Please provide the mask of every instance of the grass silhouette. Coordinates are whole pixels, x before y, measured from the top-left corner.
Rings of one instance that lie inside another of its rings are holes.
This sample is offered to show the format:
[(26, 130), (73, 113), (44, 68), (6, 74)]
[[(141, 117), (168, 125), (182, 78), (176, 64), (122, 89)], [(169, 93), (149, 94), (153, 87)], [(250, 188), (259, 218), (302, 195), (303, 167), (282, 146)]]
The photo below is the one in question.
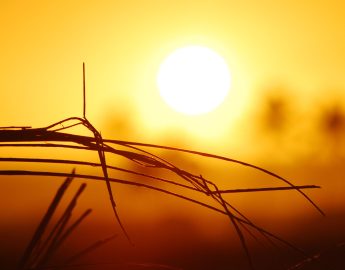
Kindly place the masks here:
[[(26, 175), (47, 176), (74, 177), (93, 180), (105, 181), (107, 185), (110, 201), (114, 210), (115, 216), (128, 239), (129, 237), (121, 222), (116, 210), (116, 206), (110, 183), (114, 183), (138, 186), (153, 190), (177, 197), (203, 206), (227, 216), (230, 220), (238, 235), (251, 267), (253, 268), (252, 261), (246, 242), (244, 235), (244, 230), (247, 231), (249, 227), (265, 237), (279, 241), (300, 252), (295, 246), (267, 231), (257, 226), (246, 217), (237, 209), (224, 199), (222, 195), (226, 193), (261, 192), (291, 190), (295, 190), (300, 193), (318, 210), (323, 213), (320, 209), (302, 190), (304, 189), (319, 188), (319, 186), (312, 185), (296, 186), (289, 181), (271, 172), (259, 167), (240, 161), (210, 154), (188, 150), (156, 145), (145, 144), (133, 142), (110, 140), (92, 137), (71, 134), (62, 132), (79, 124), (85, 124), (82, 118), (70, 118), (45, 128), (39, 129), (6, 129), (0, 130), (0, 147), (40, 147), (71, 148), (83, 151), (94, 151), (99, 153), (100, 163), (95, 163), (76, 160), (54, 159), (30, 158), (20, 158), (4, 157), (0, 158), (0, 162), (26, 162), (71, 164), (76, 165), (83, 165), (102, 168), (103, 176), (60, 172), (17, 170), (0, 170), (0, 175)], [(276, 187), (256, 188), (225, 190), (219, 190), (216, 184), (200, 175), (196, 175), (175, 166), (171, 163), (139, 147), (139, 146), (160, 148), (173, 151), (180, 151), (212, 158), (220, 159), (250, 167), (270, 175), (280, 181), (284, 182), (287, 186)], [(182, 194), (175, 193), (170, 191), (165, 188), (154, 186), (151, 181), (150, 184), (134, 182), (124, 179), (112, 178), (108, 176), (108, 170), (120, 171), (148, 178), (171, 185), (178, 186), (198, 193), (202, 193), (213, 200), (218, 203), (218, 208), (205, 203), (187, 197)], [(175, 181), (137, 172), (136, 171), (108, 165), (105, 160), (105, 153), (122, 156), (142, 166), (159, 169), (169, 170), (179, 176), (182, 182)], [(125, 147), (129, 150), (119, 150), (114, 146), (120, 146)], [(64, 124), (67, 127), (60, 128), (59, 126)], [(80, 120), (75, 124), (70, 122)], [(66, 143), (75, 143), (73, 145)]]
[[(235, 230), (246, 256), (250, 269), (254, 269), (254, 263), (247, 242), (247, 235), (258, 240), (257, 234), (272, 244), (279, 242), (297, 251), (305, 258), (310, 258), (307, 254), (294, 245), (274, 234), (255, 224), (238, 209), (222, 196), (228, 193), (263, 192), (294, 190), (299, 193), (318, 211), (323, 214), (321, 210), (303, 190), (321, 187), (313, 185), (298, 186), (278, 175), (261, 167), (238, 160), (212, 154), (185, 149), (147, 143), (105, 139), (101, 135), (91, 123), (86, 118), (85, 67), (83, 63), (83, 88), (84, 96), (83, 117), (71, 117), (42, 128), (33, 128), (26, 126), (13, 126), (0, 128), (0, 147), (19, 148), (42, 148), (73, 149), (81, 151), (92, 151), (97, 153), (99, 162), (92, 162), (69, 159), (36, 158), (18, 157), (1, 157), (0, 162), (28, 163), (66, 164), (99, 167), (102, 171), (102, 175), (78, 174), (74, 171), (70, 172), (33, 170), (0, 170), (0, 175), (28, 175), (66, 177), (65, 181), (58, 191), (41, 223), (38, 227), (28, 247), (23, 256), (18, 269), (50, 269), (42, 268), (72, 231), (90, 214), (92, 210), (87, 210), (76, 223), (67, 228), (66, 227), (78, 199), (86, 185), (82, 185), (47, 239), (42, 243), (42, 236), (58, 204), (73, 178), (79, 178), (105, 182), (108, 193), (109, 201), (112, 207), (114, 215), (125, 236), (130, 241), (130, 235), (123, 224), (117, 209), (114, 195), (111, 184), (115, 183), (119, 184), (137, 186), (156, 191), (194, 203), (226, 216)], [(172, 163), (153, 153), (149, 149), (161, 149), (167, 151), (176, 151), (207, 158), (221, 160), (242, 165), (259, 171), (272, 177), (285, 185), (278, 187), (271, 187), (221, 190), (215, 183), (201, 175), (197, 175), (176, 166)], [(179, 180), (174, 180), (151, 174), (141, 173), (134, 170), (108, 165), (106, 155), (120, 156), (140, 166), (169, 171), (177, 176)], [(127, 179), (109, 177), (109, 171), (120, 171), (129, 175), (135, 175), (155, 181), (141, 183)], [(209, 200), (213, 201), (217, 206), (212, 205), (207, 202), (191, 198), (182, 192), (175, 192), (168, 189), (175, 186), (203, 195)], [(93, 136), (76, 135), (70, 132), (75, 126), (84, 126)], [(66, 265), (72, 262), (76, 258), (110, 240), (106, 239), (88, 248), (70, 259)], [(157, 185), (159, 183), (166, 183), (164, 187)]]
[[(56, 265), (50, 263), (51, 258), (55, 256), (56, 252), (60, 249), (65, 241), (79, 226), (91, 213), (92, 209), (85, 210), (72, 224), (67, 226), (71, 219), (78, 200), (87, 186), (85, 183), (81, 184), (79, 188), (69, 203), (62, 215), (54, 225), (50, 232), (48, 226), (52, 221), (52, 218), (67, 191), (67, 190), (75, 177), (75, 171), (73, 170), (70, 177), (68, 176), (57, 191), (46, 212), (41, 221), (37, 227), (35, 232), (22, 257), (18, 265), (17, 270), (33, 269), (37, 270), (60, 269), (64, 269), (80, 267), (90, 267), (95, 266), (100, 267), (108, 265), (116, 267), (123, 267), (124, 264), (107, 263), (101, 264), (75, 264), (74, 262), (80, 258), (97, 249), (116, 238), (117, 235), (113, 235), (109, 237), (99, 240), (93, 243)], [(178, 268), (165, 265), (149, 263), (134, 263), (128, 262), (125, 266), (131, 266), (140, 268), (178, 270)]]

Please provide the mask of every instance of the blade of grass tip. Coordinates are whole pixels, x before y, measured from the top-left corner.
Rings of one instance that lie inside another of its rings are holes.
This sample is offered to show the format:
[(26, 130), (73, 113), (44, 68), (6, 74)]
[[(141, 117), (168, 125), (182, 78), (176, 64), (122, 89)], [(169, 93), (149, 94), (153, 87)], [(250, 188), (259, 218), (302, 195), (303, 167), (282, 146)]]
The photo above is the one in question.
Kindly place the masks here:
[(270, 243), (275, 247), (278, 246), (274, 243), (273, 239), (296, 251), (305, 257), (309, 257), (308, 256), (305, 251), (302, 250), (296, 246), (285, 240), (270, 232), (269, 232), (262, 228), (256, 225), (248, 218), (242, 213), (237, 209), (227, 202), (225, 200), (226, 205), (232, 209), (244, 219), (242, 219), (238, 217), (236, 217), (240, 223), (242, 225), (246, 225), (256, 230)]
[(246, 255), (247, 259), (250, 269), (255, 270), (252, 258), (248, 248), (246, 240), (242, 231), (237, 223), (238, 222), (237, 219), (234, 218), (233, 214), (229, 211), (227, 207), (225, 206), (227, 213), (228, 211), (228, 216), (230, 219), (230, 220), (234, 227), (239, 238), (243, 249)]
[(219, 192), (212, 191), (210, 192), (215, 194), (218, 193), (224, 194), (225, 193), (242, 193), (257, 192), (276, 191), (294, 190), (307, 189), (312, 189), (321, 188), (320, 186), (312, 185), (303, 185), (301, 186), (296, 186), (290, 187), (292, 186), (286, 187), (274, 187), (256, 188), (238, 189), (220, 190), (219, 191)]
[[(270, 238), (266, 235), (260, 232), (259, 233), (264, 239), (261, 240), (261, 239), (254, 234), (255, 233), (250, 230), (254, 228), (250, 228), (250, 229), (243, 223), (239, 222), (240, 226), (262, 247), (263, 247), (265, 254), (269, 254), (267, 255), (272, 258), (272, 261), (277, 262), (277, 257), (280, 246), (277, 244)], [(269, 247), (273, 247), (274, 248), (273, 250)], [(268, 242), (264, 242), (265, 239)]]
[(109, 237), (102, 240), (99, 240), (92, 244), (86, 248), (82, 250), (76, 254), (65, 260), (66, 261), (62, 264), (67, 266), (73, 262), (84, 256), (90, 252), (100, 247), (117, 237), (117, 235), (113, 235)]
[[(252, 227), (249, 228), (249, 226), (241, 222), (239, 222), (240, 225), (253, 239), (266, 250), (267, 254), (271, 254), (269, 255), (273, 258), (276, 258), (277, 253), (280, 246), (277, 244), (269, 237), (265, 234), (259, 231), (258, 231), (260, 236), (261, 235), (264, 239), (262, 240), (251, 231), (255, 229)], [(266, 240), (271, 246), (275, 248), (274, 250), (271, 249), (269, 245), (266, 244), (263, 240)]]
[(285, 240), (270, 232), (258, 226), (251, 222), (249, 222), (246, 220), (237, 217), (235, 218), (239, 220), (238, 221), (243, 223), (255, 229), (273, 239), (280, 242), (280, 243), (284, 244), (297, 252), (302, 255), (306, 257), (308, 257), (308, 256), (305, 251), (304, 251), (292, 244)]
[[(252, 221), (248, 218), (236, 208), (230, 204), (231, 203), (226, 202), (226, 205), (236, 212), (241, 217), (247, 222), (245, 223), (240, 220), (241, 219), (237, 217), (235, 218), (239, 220), (239, 223), (244, 230), (246, 230), (249, 235), (263, 246), (265, 246), (263, 242), (257, 237), (256, 236), (247, 226), (256, 231), (269, 243), (273, 246), (273, 247), (278, 248), (278, 245), (267, 235), (262, 231), (256, 228), (260, 228), (259, 227), (254, 225)], [(273, 238), (272, 236), (271, 236), (273, 239), (280, 240), (278, 237)], [(293, 246), (291, 243), (290, 246)]]
[[(95, 129), (95, 137), (98, 148), (98, 152), (101, 165), (102, 165), (102, 169), (106, 184), (112, 208), (116, 219), (119, 224), (121, 229), (131, 245), (133, 245), (128, 233), (123, 224), (116, 209), (116, 205), (108, 175), (105, 154), (103, 150), (103, 140), (100, 134)], [(91, 124), (90, 125), (93, 127)]]
[[(250, 269), (254, 269), (254, 265), (252, 261), (251, 255), (247, 246), (246, 240), (242, 231), (237, 223), (237, 222), (241, 223), (237, 217), (229, 210), (228, 205), (228, 204), (224, 199), (219, 191), (218, 186), (210, 181), (207, 180), (201, 176), (200, 177), (201, 182), (202, 181), (203, 185), (202, 185), (205, 190), (205, 194), (207, 195), (211, 195), (211, 196), (214, 200), (220, 204), (226, 213), (235, 229), (241, 243), (243, 249), (246, 255), (247, 259)], [(212, 185), (215, 190), (215, 192), (210, 192), (209, 184)], [(234, 208), (233, 205), (232, 208)]]
[(54, 254), (55, 249), (56, 251), (56, 244), (58, 240), (63, 232), (66, 226), (72, 215), (72, 212), (76, 205), (78, 199), (86, 187), (85, 183), (81, 184), (81, 185), (76, 193), (67, 207), (65, 211), (59, 220), (56, 224), (51, 233), (47, 239), (45, 244), (46, 248), (45, 252), (42, 252), (42, 256), (40, 258), (38, 262), (38, 265), (44, 265)]
[(77, 228), (91, 213), (92, 211), (92, 209), (87, 209), (74, 223), (65, 230), (65, 232), (56, 243), (55, 248), (56, 251), (65, 241)]
[(227, 207), (229, 207), (242, 217), (244, 219), (234, 216), (234, 218), (238, 220), (240, 225), (244, 226), (246, 228), (244, 225), (246, 225), (256, 230), (270, 243), (275, 247), (277, 247), (278, 246), (274, 243), (273, 239), (287, 246), (301, 254), (305, 257), (309, 256), (305, 252), (294, 245), (283, 239), (275, 235), (256, 225), (248, 218), (236, 208), (226, 201), (224, 201)]
[(244, 230), (252, 237), (255, 241), (263, 246), (265, 246), (263, 242), (248, 228), (243, 223), (239, 222), (239, 224), (243, 229)]
[(86, 83), (85, 68), (85, 62), (83, 62), (83, 118), (86, 119)]
[(239, 222), (239, 223), (244, 230), (246, 230), (247, 233), (260, 244), (264, 247), (267, 248), (269, 247), (255, 235), (254, 232), (251, 231), (251, 229), (256, 231), (270, 244), (274, 247), (277, 248), (279, 247), (274, 241), (265, 234), (261, 232), (256, 230), (255, 228), (251, 227), (250, 226), (250, 230), (248, 225), (241, 222)]
[[(217, 196), (220, 200), (223, 208), (226, 212), (231, 222), (232, 223), (239, 238), (243, 249), (247, 258), (248, 264), (250, 268), (250, 269), (255, 270), (251, 255), (248, 248), (246, 240), (242, 231), (237, 223), (239, 221), (235, 217), (230, 211), (220, 193), (218, 193)], [(218, 188), (215, 184), (214, 187), (217, 191)]]
[(239, 216), (243, 218), (243, 219), (236, 217), (239, 221), (242, 226), (245, 224), (246, 225), (254, 229), (260, 233), (265, 239), (275, 247), (277, 247), (278, 246), (274, 243), (273, 239), (296, 251), (304, 256), (307, 256), (305, 252), (294, 245), (283, 239), (271, 233), (256, 225), (247, 217), (236, 208), (229, 203), (225, 201), (226, 205), (236, 212)]
[(72, 172), (66, 179), (60, 187), (57, 192), (48, 209), (46, 213), (43, 217), (34, 234), (32, 238), (19, 263), (18, 269), (23, 269), (26, 267), (30, 260), (30, 256), (33, 254), (34, 250), (38, 248), (38, 244), (40, 241), (56, 209), (62, 198), (72, 181), (74, 177), (75, 173), (75, 169), (73, 169)]

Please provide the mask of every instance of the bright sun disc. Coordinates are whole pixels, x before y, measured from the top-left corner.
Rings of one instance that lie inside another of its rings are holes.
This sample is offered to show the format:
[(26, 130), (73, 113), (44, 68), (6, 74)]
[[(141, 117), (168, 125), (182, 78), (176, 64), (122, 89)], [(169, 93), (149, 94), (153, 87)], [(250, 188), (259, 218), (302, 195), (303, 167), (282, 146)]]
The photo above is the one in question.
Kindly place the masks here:
[(204, 114), (211, 111), (220, 105), (226, 97), (230, 87), (230, 73), (227, 65), (224, 59), (214, 51), (208, 48), (200, 46), (190, 46), (178, 49), (168, 56), (161, 65), (157, 77), (157, 83), (161, 96), (166, 103), (175, 110), (181, 113), (192, 115)]

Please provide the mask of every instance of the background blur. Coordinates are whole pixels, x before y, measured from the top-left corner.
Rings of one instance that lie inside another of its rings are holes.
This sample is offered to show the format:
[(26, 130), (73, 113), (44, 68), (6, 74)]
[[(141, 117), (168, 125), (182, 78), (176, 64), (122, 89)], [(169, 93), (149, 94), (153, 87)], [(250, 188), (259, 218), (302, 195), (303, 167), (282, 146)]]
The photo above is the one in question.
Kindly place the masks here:
[[(27, 125), (34, 127), (42, 127), (71, 116), (82, 116), (82, 61), (86, 62), (87, 100), (87, 116), (104, 137), (175, 146), (219, 154), (259, 165), (275, 172), (300, 185), (307, 184), (321, 185), (322, 189), (307, 192), (327, 214), (323, 218), (297, 193), (286, 191), (271, 193), (228, 195), (228, 199), (257, 223), (312, 253), (332, 247), (345, 241), (344, 162), (345, 158), (345, 37), (343, 33), (345, 4), (341, 1), (217, 1), (150, 1), (14, 1), (2, 0), (0, 7), (0, 126)], [(62, 252), (67, 254), (93, 240), (103, 238), (115, 232), (119, 234), (118, 238), (88, 258), (92, 262), (142, 261), (163, 263), (188, 269), (227, 269), (246, 269), (246, 263), (238, 240), (227, 219), (197, 206), (153, 192), (134, 188), (114, 186), (120, 212), (136, 246), (130, 247), (114, 221), (103, 183), (88, 182), (89, 186), (80, 203), (80, 211), (91, 206), (95, 211)], [(233, 82), (230, 95), (218, 109), (203, 116), (185, 116), (171, 110), (160, 98), (156, 84), (156, 76), (160, 63), (174, 49), (192, 44), (206, 46), (215, 50), (225, 58), (231, 70)], [(62, 179), (30, 177), (2, 177), (0, 179), (0, 262), (7, 267), (15, 264)], [(215, 162), (180, 154), (157, 151), (163, 156), (187, 169), (213, 180), (222, 187), (233, 188), (277, 185), (276, 181), (254, 171), (227, 163)], [(252, 244), (257, 265), (266, 269), (292, 265), (301, 259), (289, 250), (278, 250), (273, 262), (271, 251), (263, 250), (260, 245)], [(1, 156), (56, 156), (57, 152), (22, 150), (1, 147)], [(0, 168), (41, 168), (55, 170), (44, 165), (2, 163)], [(63, 151), (58, 153), (60, 158), (73, 157), (97, 161), (97, 155), (83, 156), (75, 152)], [(132, 166), (125, 160), (114, 160), (118, 166)], [(68, 173), (73, 167), (55, 168)], [(76, 168), (82, 173), (86, 168)], [(334, 264), (339, 259), (331, 258)]]

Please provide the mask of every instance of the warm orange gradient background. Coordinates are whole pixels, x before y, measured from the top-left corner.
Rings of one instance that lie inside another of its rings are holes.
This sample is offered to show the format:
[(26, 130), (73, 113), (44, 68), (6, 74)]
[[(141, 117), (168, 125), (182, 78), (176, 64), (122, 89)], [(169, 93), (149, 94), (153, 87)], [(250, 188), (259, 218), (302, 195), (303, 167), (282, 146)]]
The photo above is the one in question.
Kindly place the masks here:
[[(345, 209), (344, 189), (345, 131), (345, 18), (343, 14), (345, 4), (339, 1), (137, 1), (2, 1), (0, 5), (0, 126), (20, 125), (45, 126), (67, 117), (82, 115), (82, 62), (86, 61), (87, 77), (87, 116), (104, 137), (140, 141), (196, 149), (232, 157), (260, 165), (290, 179), (297, 184), (320, 184), (322, 189), (308, 192), (326, 212), (327, 218), (322, 218), (298, 195), (290, 192), (241, 195), (233, 195), (234, 204), (264, 226), (313, 252), (344, 241)], [(182, 254), (190, 254), (194, 259), (214, 249), (213, 258), (222, 258), (218, 270), (234, 265), (235, 254), (228, 257), (227, 250), (235, 250), (242, 254), (237, 240), (226, 220), (205, 210), (149, 192), (123, 187), (116, 192), (124, 220), (141, 250), (136, 252), (137, 260), (154, 261), (162, 257), (176, 265), (194, 267)], [(179, 114), (169, 109), (159, 96), (155, 81), (159, 64), (173, 49), (192, 44), (207, 46), (224, 56), (231, 70), (233, 83), (230, 95), (218, 109), (204, 116), (190, 117)], [(19, 247), (1, 246), (1, 257), (18, 256), (61, 181), (55, 178), (1, 177), (0, 195), (1, 199), (0, 233), (4, 243), (18, 243)], [(233, 187), (270, 186), (275, 182), (259, 174), (224, 163), (211, 163), (185, 156), (171, 155), (172, 160), (213, 179), (222, 186)], [(95, 209), (89, 228), (101, 228), (107, 233), (93, 236), (97, 239), (110, 235), (115, 227), (103, 184), (89, 184), (84, 204)], [(108, 247), (104, 261), (116, 250), (130, 250), (121, 234), (112, 247)], [(15, 156), (19, 152), (8, 148), (0, 149), (1, 156)], [(1, 168), (16, 168), (17, 164), (0, 163)], [(58, 154), (68, 158), (76, 154), (65, 151)], [(85, 229), (87, 237), (91, 239), (90, 229)], [(30, 150), (21, 154), (29, 156), (33, 154)], [(190, 242), (180, 241), (190, 235)], [(163, 247), (168, 242), (172, 251)], [(194, 257), (190, 251), (198, 247)], [(71, 167), (58, 169), (69, 171)], [(35, 154), (44, 156), (45, 152)]]

